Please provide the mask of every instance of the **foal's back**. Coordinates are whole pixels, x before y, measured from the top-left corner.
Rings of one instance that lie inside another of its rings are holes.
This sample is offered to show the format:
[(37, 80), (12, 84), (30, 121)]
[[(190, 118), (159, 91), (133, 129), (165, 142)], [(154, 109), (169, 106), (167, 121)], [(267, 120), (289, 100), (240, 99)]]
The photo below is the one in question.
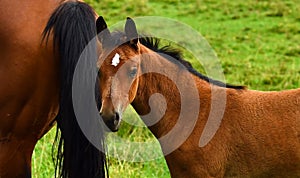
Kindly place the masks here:
[(234, 172), (240, 172), (242, 175), (251, 173), (251, 177), (295, 177), (300, 176), (300, 89), (286, 91), (276, 92), (263, 92), (247, 90), (235, 95), (229, 95), (228, 102), (228, 106), (224, 122), (229, 126), (223, 126), (229, 128), (231, 137), (228, 155), (229, 167), (227, 165), (226, 176), (235, 176)]
[(201, 106), (200, 116), (192, 134), (177, 150), (166, 156), (167, 161), (172, 177), (256, 177), (300, 177), (300, 89), (278, 92), (263, 92), (248, 90), (225, 89), (227, 93), (226, 106), (225, 112), (219, 128), (210, 142), (203, 147), (199, 147), (199, 139), (202, 133), (204, 126), (207, 122), (206, 107), (210, 103), (203, 103)]

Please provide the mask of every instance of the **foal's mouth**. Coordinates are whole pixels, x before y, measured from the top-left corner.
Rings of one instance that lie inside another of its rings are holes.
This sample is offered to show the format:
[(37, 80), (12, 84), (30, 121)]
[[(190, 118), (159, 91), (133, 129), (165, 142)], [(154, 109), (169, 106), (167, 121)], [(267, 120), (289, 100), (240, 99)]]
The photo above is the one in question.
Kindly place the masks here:
[(116, 132), (120, 129), (119, 128), (121, 121), (121, 117), (119, 113), (117, 112), (113, 112), (115, 113), (107, 114), (100, 113), (100, 115), (102, 118), (106, 126), (105, 129), (105, 131), (110, 132)]

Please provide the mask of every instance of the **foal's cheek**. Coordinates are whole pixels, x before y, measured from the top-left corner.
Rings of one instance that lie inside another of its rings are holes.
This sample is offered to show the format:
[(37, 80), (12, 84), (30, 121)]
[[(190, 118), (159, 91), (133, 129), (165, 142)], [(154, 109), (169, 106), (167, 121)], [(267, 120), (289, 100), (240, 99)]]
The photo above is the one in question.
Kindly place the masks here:
[(129, 93), (129, 102), (131, 103), (134, 99), (136, 95), (138, 87), (138, 82), (136, 81), (131, 85)]

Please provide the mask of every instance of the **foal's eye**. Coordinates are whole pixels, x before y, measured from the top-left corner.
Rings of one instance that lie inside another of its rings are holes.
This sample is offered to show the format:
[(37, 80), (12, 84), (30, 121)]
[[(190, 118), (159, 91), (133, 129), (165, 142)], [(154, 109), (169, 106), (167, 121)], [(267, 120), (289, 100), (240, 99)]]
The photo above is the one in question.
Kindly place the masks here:
[(129, 75), (132, 79), (133, 78), (136, 76), (137, 72), (137, 68), (135, 67), (131, 68), (131, 69), (129, 73)]

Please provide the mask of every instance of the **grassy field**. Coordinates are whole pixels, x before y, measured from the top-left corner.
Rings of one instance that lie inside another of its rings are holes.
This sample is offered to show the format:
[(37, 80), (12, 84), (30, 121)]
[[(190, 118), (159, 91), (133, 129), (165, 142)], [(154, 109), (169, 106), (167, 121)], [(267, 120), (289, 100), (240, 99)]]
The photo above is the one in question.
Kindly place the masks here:
[[(207, 39), (218, 55), (221, 61), (227, 83), (239, 84), (246, 85), (248, 88), (258, 90), (282, 90), (300, 87), (300, 4), (298, 0), (251, 0), (247, 1), (243, 0), (200, 0), (192, 2), (187, 0), (183, 1), (169, 0), (161, 1), (155, 0), (151, 1), (143, 0), (140, 1), (130, 0), (123, 2), (115, 0), (102, 0), (96, 1), (88, 0), (87, 2), (94, 7), (99, 15), (103, 15), (107, 21), (109, 26), (119, 21), (124, 20), (127, 16), (134, 17), (147, 15), (168, 17), (180, 21), (189, 25), (199, 32)], [(111, 178), (118, 177), (170, 177), (166, 164), (163, 158), (146, 162), (139, 162), (133, 163), (120, 160), (110, 157), (109, 168)], [(53, 166), (51, 158), (51, 148), (55, 133), (53, 129), (44, 138), (40, 140), (35, 150), (32, 162), (33, 177), (53, 177)], [(155, 140), (147, 128), (133, 126), (124, 122), (120, 130), (117, 134), (118, 136), (131, 141), (151, 141)], [(110, 154), (119, 149), (114, 145), (113, 136), (109, 136), (108, 143), (108, 149)], [(135, 121), (139, 122), (134, 112), (130, 108), (125, 115), (125, 121), (134, 118)], [(197, 69), (202, 67), (195, 61), (191, 61)], [(156, 142), (156, 153), (162, 155)], [(128, 148), (122, 152), (126, 154), (134, 148)]]

